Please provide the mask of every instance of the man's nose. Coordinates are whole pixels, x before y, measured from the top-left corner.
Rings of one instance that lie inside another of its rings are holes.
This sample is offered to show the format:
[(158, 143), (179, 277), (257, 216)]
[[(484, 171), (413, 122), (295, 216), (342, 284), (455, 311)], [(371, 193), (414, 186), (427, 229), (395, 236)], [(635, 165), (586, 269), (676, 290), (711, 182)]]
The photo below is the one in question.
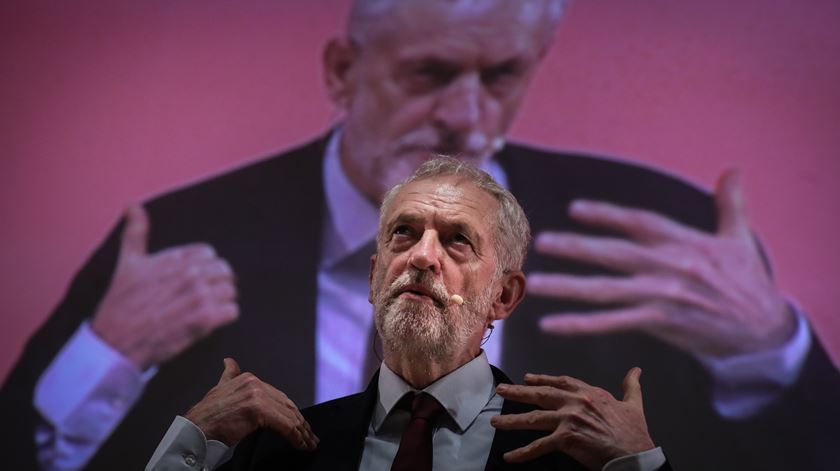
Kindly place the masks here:
[(460, 76), (441, 91), (436, 106), (435, 120), (437, 126), (443, 130), (458, 134), (462, 136), (466, 136), (480, 125), (482, 112), (482, 84), (478, 73), (468, 73)]
[(436, 231), (427, 230), (414, 246), (410, 249), (409, 260), (409, 264), (415, 268), (423, 271), (427, 270), (437, 274), (440, 272), (440, 260), (443, 249), (439, 241)]

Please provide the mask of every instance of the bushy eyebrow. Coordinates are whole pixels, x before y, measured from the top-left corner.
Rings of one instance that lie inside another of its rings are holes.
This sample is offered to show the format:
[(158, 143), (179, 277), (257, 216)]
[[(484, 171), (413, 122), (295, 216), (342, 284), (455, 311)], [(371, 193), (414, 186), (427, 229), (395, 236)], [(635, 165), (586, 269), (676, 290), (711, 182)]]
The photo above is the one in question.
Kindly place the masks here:
[(411, 213), (401, 213), (394, 219), (389, 222), (386, 226), (389, 231), (393, 229), (395, 226), (403, 224), (413, 225), (422, 220), (423, 218), (419, 215)]
[[(473, 242), (477, 249), (482, 247), (483, 238), (473, 227), (465, 221), (454, 218), (449, 220), (437, 222), (446, 233), (462, 233)], [(412, 213), (401, 213), (386, 226), (390, 233), (396, 226), (404, 224), (409, 225), (415, 225), (424, 222), (426, 218), (418, 214)]]

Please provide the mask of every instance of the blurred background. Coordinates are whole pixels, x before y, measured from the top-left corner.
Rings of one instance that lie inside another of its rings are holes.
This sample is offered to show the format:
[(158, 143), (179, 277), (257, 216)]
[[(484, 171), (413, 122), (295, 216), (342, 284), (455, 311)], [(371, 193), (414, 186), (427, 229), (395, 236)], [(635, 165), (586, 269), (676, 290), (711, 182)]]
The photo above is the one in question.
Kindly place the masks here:
[[(127, 204), (219, 172), (318, 135), (340, 118), (323, 92), (320, 55), (327, 38), (341, 32), (349, 1), (95, 0), (71, 2), (7, 0), (0, 4), (0, 317), (0, 381), (4, 380), (29, 335), (46, 319), (72, 277)], [(833, 0), (576, 0), (569, 5), (554, 46), (532, 86), (511, 133), (511, 139), (554, 148), (586, 151), (654, 165), (710, 188), (724, 168), (741, 168), (752, 222), (772, 258), (779, 285), (804, 309), (835, 360), (840, 359), (840, 321), (835, 300), (840, 278), (840, 184), (840, 3)]]

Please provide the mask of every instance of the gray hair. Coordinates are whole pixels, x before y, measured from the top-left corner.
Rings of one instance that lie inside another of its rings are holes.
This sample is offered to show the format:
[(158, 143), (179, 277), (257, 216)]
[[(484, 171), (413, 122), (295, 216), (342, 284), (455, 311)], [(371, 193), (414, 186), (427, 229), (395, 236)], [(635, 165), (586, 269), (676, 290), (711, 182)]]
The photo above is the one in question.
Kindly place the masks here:
[(498, 202), (497, 220), (493, 230), (494, 247), (497, 260), (497, 275), (522, 268), (531, 238), (529, 223), (523, 209), (513, 194), (499, 184), (486, 172), (472, 165), (447, 156), (439, 156), (424, 163), (409, 177), (389, 190), (384, 196), (380, 209), (379, 228), (377, 234), (377, 246), (381, 247), (385, 222), (384, 218), (389, 205), (402, 188), (413, 182), (437, 177), (457, 176), (473, 184), (493, 197)]
[[(407, 2), (407, 0), (354, 0), (347, 22), (347, 34), (355, 40), (364, 42), (376, 34), (377, 26), (389, 23), (387, 15), (392, 14), (394, 9), (398, 4)], [(567, 0), (531, 0), (527, 1), (515, 0), (521, 3), (520, 15), (522, 19), (545, 28), (549, 38), (553, 37), (553, 33), (562, 16)], [(486, 0), (437, 0), (447, 3), (454, 8), (462, 11), (470, 8), (485, 9), (492, 7)], [(512, 0), (498, 0), (504, 4)], [(421, 0), (427, 2), (432, 0)]]

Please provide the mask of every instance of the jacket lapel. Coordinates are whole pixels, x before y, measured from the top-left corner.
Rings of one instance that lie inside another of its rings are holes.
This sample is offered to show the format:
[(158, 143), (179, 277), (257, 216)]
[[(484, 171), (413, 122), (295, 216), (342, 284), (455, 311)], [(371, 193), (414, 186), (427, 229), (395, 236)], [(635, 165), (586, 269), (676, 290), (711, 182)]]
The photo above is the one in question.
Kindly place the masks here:
[[(503, 457), (504, 453), (515, 449), (525, 444), (520, 444), (521, 438), (507, 431), (497, 430), (494, 436), (486, 467), (487, 471), (504, 469), (508, 466)], [(502, 372), (498, 368), (491, 366), (495, 382), (511, 384), (511, 380)], [(501, 414), (507, 414), (516, 413), (516, 403), (505, 400), (502, 409)]]
[(321, 444), (314, 457), (312, 466), (307, 469), (328, 471), (337, 470), (358, 470), (361, 460), (365, 442), (377, 396), (378, 376), (378, 371), (371, 380), (367, 388), (364, 392), (325, 404), (321, 407), (313, 409), (314, 414), (310, 417), (307, 410), (303, 412), (316, 434), (321, 440)]

